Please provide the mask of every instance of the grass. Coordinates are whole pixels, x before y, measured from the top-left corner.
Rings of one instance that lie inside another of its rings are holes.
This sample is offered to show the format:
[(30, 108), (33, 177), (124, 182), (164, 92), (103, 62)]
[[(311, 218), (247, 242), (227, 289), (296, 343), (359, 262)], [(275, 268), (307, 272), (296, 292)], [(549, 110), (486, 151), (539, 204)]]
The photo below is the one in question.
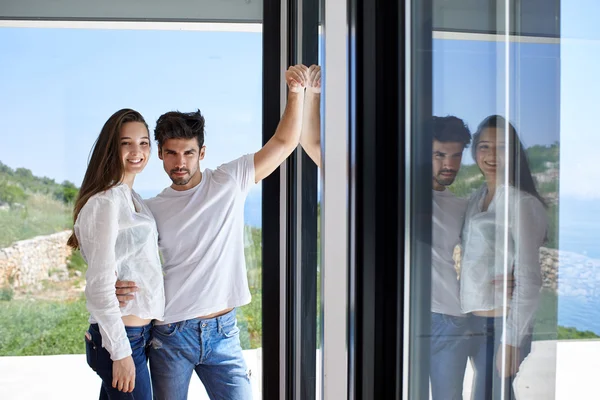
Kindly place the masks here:
[(85, 306), (85, 301), (83, 297), (70, 301), (44, 301), (28, 299), (5, 302), (0, 302), (0, 356), (56, 355), (61, 354), (80, 354), (85, 353), (84, 340), (84, 333), (88, 326), (88, 313)]
[(13, 208), (7, 211), (0, 211), (0, 224), (3, 228), (0, 232), (0, 248), (8, 247), (16, 241), (27, 239), (41, 235), (45, 235), (72, 228), (72, 222), (71, 218), (72, 208), (59, 201), (44, 195), (34, 193), (29, 196), (26, 201), (23, 208)]
[[(59, 354), (81, 354), (85, 352), (83, 335), (88, 325), (88, 313), (85, 307), (85, 300), (83, 295), (74, 300), (66, 301), (19, 299), (0, 302), (0, 356), (54, 355)], [(571, 327), (557, 326), (556, 307), (557, 296), (549, 290), (544, 290), (534, 329), (534, 340), (552, 340), (587, 339), (600, 338), (595, 333), (587, 331), (579, 331)], [(238, 309), (238, 320), (240, 328), (240, 339), (245, 350), (261, 347), (262, 313), (259, 288), (253, 288), (253, 303)]]

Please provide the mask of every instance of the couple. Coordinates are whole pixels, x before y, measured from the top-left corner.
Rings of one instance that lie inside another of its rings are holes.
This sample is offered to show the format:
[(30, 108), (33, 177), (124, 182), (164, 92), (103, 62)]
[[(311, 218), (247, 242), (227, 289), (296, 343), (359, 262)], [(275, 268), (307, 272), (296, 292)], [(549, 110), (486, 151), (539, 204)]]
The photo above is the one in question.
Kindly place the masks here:
[[(88, 265), (85, 294), (91, 324), (85, 336), (87, 360), (102, 380), (99, 399), (186, 399), (192, 371), (196, 371), (211, 399), (251, 399), (252, 390), (240, 343), (234, 308), (250, 303), (244, 255), (244, 202), (251, 187), (270, 175), (297, 147), (303, 133), (304, 98), (320, 92), (320, 67), (297, 65), (289, 67), (285, 74), (288, 91), (286, 108), (275, 134), (258, 152), (246, 155), (216, 168), (201, 171), (199, 163), (204, 157), (204, 118), (199, 111), (191, 113), (169, 112), (159, 117), (154, 133), (160, 159), (173, 184), (154, 198), (144, 200), (132, 189), (135, 177), (144, 169), (150, 156), (151, 142), (148, 127), (143, 117), (134, 110), (124, 109), (113, 114), (105, 124), (94, 146), (86, 173), (74, 208), (74, 232), (68, 244), (81, 252)], [(146, 362), (149, 358), (151, 375)]]
[[(468, 358), (472, 361), (474, 376), (472, 398), (476, 400), (503, 399), (514, 399), (513, 382), (520, 365), (531, 350), (532, 331), (542, 283), (539, 250), (546, 238), (547, 224), (545, 203), (536, 189), (523, 146), (513, 125), (500, 116), (492, 115), (482, 120), (473, 136), (472, 155), (484, 178), (484, 183), (468, 200), (456, 197), (446, 188), (454, 182), (461, 164), (463, 150), (471, 143), (471, 136), (466, 124), (456, 116), (433, 117), (433, 196), (431, 345), (430, 373), (432, 399), (454, 400), (462, 398), (464, 374)], [(457, 244), (461, 244), (460, 268), (455, 268), (454, 249)], [(504, 397), (500, 396), (504, 386)]]

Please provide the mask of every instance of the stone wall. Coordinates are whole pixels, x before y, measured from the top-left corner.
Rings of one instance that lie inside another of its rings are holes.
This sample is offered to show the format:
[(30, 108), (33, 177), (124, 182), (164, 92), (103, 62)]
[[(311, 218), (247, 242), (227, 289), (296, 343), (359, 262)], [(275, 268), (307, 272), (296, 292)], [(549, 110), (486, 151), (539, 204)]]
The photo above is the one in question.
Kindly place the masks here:
[(558, 287), (558, 274), (559, 258), (559, 254), (558, 250), (554, 249), (550, 249), (542, 247), (540, 250), (540, 261), (542, 272), (543, 287), (551, 289), (556, 291)]
[[(9, 285), (13, 287), (36, 284), (45, 279), (49, 279), (51, 275), (68, 276), (66, 261), (72, 252), (66, 243), (72, 231), (64, 231), (52, 235), (42, 236), (27, 240), (16, 242), (8, 248), (0, 249), (0, 286)], [(540, 248), (540, 262), (542, 270), (543, 287), (557, 291), (558, 286), (558, 276), (559, 252), (554, 249)]]
[(41, 281), (49, 279), (51, 276), (68, 277), (67, 264), (67, 259), (71, 254), (72, 250), (66, 244), (72, 231), (65, 231), (45, 236), (39, 236), (32, 239), (15, 242), (11, 247), (0, 249), (0, 286), (7, 286), (18, 287), (37, 284)]

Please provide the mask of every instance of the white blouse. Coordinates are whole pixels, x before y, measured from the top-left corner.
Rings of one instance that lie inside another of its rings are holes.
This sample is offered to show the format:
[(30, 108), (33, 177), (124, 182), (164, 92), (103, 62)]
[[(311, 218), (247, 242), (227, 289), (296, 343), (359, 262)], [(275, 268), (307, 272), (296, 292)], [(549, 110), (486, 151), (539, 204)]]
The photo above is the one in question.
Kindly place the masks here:
[[(125, 184), (121, 184), (106, 191), (92, 196), (82, 208), (74, 225), (74, 231), (80, 245), (80, 251), (87, 264), (85, 296), (91, 323), (98, 323), (102, 337), (103, 346), (110, 353), (112, 360), (118, 360), (132, 354), (129, 342), (121, 316), (133, 315), (146, 319), (163, 319), (165, 301), (162, 269), (158, 247), (158, 235), (154, 217), (139, 195)], [(117, 280), (135, 281), (139, 289), (133, 300), (121, 308), (115, 293), (115, 284)]]
[(498, 186), (487, 210), (482, 212), (483, 201), (488, 191), (485, 183), (469, 200), (462, 235), (463, 254), (461, 264), (460, 288), (461, 308), (464, 313), (493, 310), (502, 307), (504, 303), (503, 284), (496, 286), (492, 281), (512, 272), (514, 276), (515, 282), (512, 298), (507, 299), (508, 310), (505, 343), (518, 347), (523, 339), (531, 330), (538, 305), (542, 280), (539, 258), (539, 249), (545, 240), (547, 229), (547, 216), (545, 207), (537, 198), (514, 187)]

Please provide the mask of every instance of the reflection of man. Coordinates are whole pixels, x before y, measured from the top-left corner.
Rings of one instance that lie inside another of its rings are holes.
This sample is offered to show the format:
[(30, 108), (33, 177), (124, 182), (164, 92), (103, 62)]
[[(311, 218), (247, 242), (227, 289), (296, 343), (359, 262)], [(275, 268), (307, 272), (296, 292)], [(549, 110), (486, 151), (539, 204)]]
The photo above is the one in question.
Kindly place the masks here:
[(460, 236), (467, 204), (467, 200), (458, 198), (446, 188), (453, 183), (460, 167), (463, 151), (469, 144), (471, 140), (470, 132), (462, 120), (453, 116), (433, 117), (432, 123), (433, 137), (433, 156), (432, 160), (433, 182), (432, 226), (431, 343), (430, 375), (432, 400), (447, 400), (462, 399), (462, 389), (468, 354), (468, 318), (461, 312), (457, 274), (454, 267), (453, 254), (455, 246), (460, 243)]
[[(200, 170), (200, 162), (204, 157), (204, 119), (200, 112), (190, 113), (170, 112), (163, 115), (157, 121), (155, 133), (160, 159), (173, 184), (147, 202), (156, 220), (159, 234), (159, 244), (163, 259), (166, 304), (164, 320), (155, 322), (149, 355), (154, 398), (171, 400), (186, 399), (193, 370), (198, 375), (211, 399), (250, 399), (253, 394), (240, 342), (234, 308), (250, 303), (244, 254), (244, 202), (251, 187), (271, 174), (291, 153), (298, 146), (301, 129), (305, 82), (306, 66), (291, 66), (285, 74), (289, 90), (287, 105), (276, 132), (263, 148), (254, 154), (249, 154), (213, 169)], [(126, 301), (131, 292), (129, 282), (117, 282), (119, 301)], [(136, 296), (150, 295), (139, 291)]]
[(302, 147), (307, 154), (320, 169), (321, 165), (320, 121), (321, 74), (321, 67), (317, 65), (311, 65), (305, 73), (305, 78), (307, 83), (304, 108), (302, 128), (302, 133), (300, 139), (300, 143)]

